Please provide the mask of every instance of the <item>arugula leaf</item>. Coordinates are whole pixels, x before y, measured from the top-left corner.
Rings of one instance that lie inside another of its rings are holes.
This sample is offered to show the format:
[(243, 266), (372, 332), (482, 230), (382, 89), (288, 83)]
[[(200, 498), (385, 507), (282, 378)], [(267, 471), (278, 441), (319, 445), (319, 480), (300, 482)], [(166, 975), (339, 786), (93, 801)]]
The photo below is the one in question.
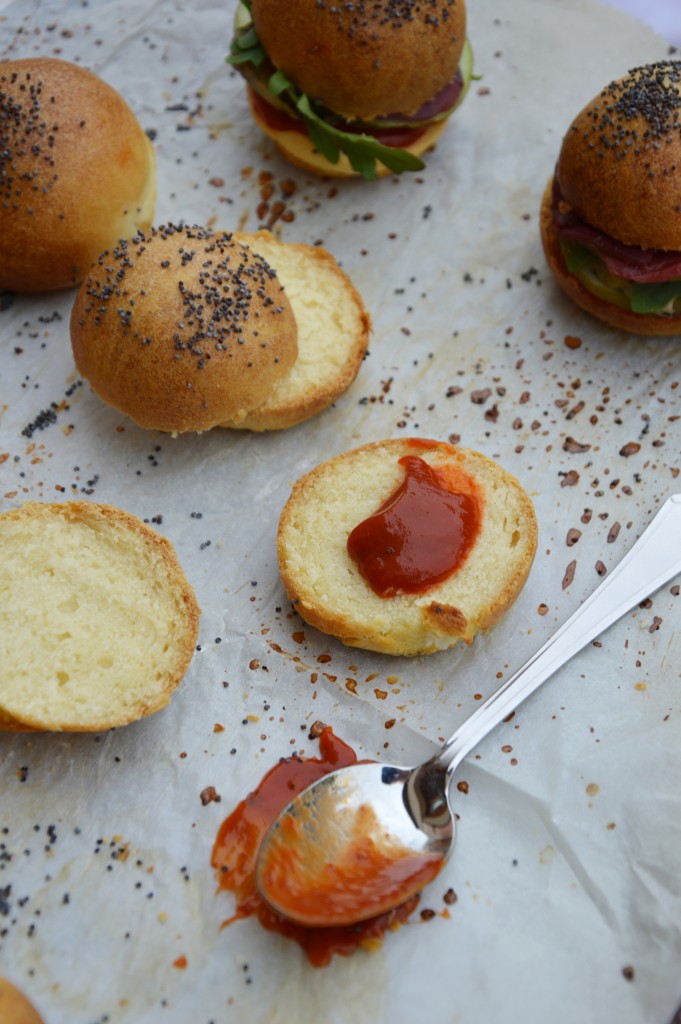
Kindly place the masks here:
[(631, 292), (631, 310), (638, 313), (652, 313), (660, 311), (675, 299), (681, 297), (681, 280), (672, 280), (667, 282), (651, 283), (632, 283)]
[(255, 28), (251, 26), (235, 34), (232, 40), (229, 56), (226, 61), (234, 66), (250, 63), (257, 67), (267, 59), (267, 55), (259, 40)]
[(268, 89), (274, 96), (278, 96), (283, 92), (292, 87), (292, 84), (285, 74), (281, 71), (277, 71), (272, 74), (268, 80)]
[(377, 177), (376, 162), (381, 162), (390, 170), (400, 174), (403, 170), (421, 170), (425, 165), (422, 160), (405, 150), (383, 145), (374, 138), (368, 135), (345, 132), (329, 124), (316, 114), (307, 95), (301, 92), (289, 81), (287, 86), (283, 86), (281, 71), (271, 77), (277, 77), (276, 87), (280, 90), (277, 95), (284, 91), (288, 93), (305, 123), (312, 142), (325, 158), (332, 163), (337, 163), (341, 151), (347, 156), (352, 168), (368, 180), (373, 180)]

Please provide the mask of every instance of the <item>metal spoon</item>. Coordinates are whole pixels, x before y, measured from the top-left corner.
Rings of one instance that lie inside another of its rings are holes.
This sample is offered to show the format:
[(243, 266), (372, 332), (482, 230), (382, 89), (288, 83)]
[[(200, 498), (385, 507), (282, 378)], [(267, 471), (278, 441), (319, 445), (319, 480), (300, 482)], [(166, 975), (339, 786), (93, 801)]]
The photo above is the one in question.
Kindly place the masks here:
[(261, 842), (256, 867), (256, 881), (260, 894), (270, 906), (285, 917), (305, 926), (348, 925), (389, 910), (421, 890), (438, 872), (452, 851), (455, 834), (454, 818), (449, 801), (450, 782), (457, 766), (486, 735), (569, 659), (632, 608), (681, 571), (681, 494), (670, 497), (623, 559), (555, 634), (516, 672), (487, 699), (430, 760), (414, 768), (362, 762), (327, 775), (299, 794), (277, 818)]

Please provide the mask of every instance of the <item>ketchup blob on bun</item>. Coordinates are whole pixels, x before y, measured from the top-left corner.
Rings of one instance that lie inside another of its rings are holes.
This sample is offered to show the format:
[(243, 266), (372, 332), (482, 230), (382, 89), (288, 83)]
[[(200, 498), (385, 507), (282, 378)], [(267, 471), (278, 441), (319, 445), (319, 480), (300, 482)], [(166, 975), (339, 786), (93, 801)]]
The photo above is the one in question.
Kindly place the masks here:
[(580, 307), (609, 324), (634, 333), (649, 335), (681, 335), (681, 61), (666, 61), (635, 68), (607, 86), (574, 119), (563, 141), (554, 177), (545, 190), (541, 214), (541, 233), (546, 258), (560, 286)]
[(361, 176), (370, 180), (380, 175), (424, 168), (421, 156), (434, 145), (451, 113), (463, 99), (472, 78), (472, 53), (466, 38), (466, 0), (241, 0), (237, 10), (229, 60), (246, 78), (251, 111), (256, 122), (291, 162), (308, 170), (335, 177)]

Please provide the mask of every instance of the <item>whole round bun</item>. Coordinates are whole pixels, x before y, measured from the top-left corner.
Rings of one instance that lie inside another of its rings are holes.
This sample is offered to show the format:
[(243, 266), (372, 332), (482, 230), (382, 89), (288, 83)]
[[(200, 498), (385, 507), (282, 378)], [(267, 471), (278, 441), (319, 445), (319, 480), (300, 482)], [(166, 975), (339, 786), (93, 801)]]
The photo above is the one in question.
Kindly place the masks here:
[(275, 267), (295, 315), (298, 332), (298, 356), (289, 373), (275, 386), (265, 402), (238, 422), (223, 422), (221, 426), (261, 431), (291, 427), (319, 413), (346, 391), (355, 379), (367, 351), (371, 321), (357, 290), (331, 254), (321, 247), (280, 242), (266, 230), (252, 234), (239, 234), (234, 237), (265, 258), (269, 264)]
[(245, 247), (230, 233), (169, 225), (139, 233), (101, 256), (78, 292), (71, 316), (72, 347), (77, 368), (104, 401), (130, 416), (142, 427), (177, 433), (206, 430), (228, 420), (238, 425), (247, 414), (263, 404), (297, 358), (297, 327), (292, 309), (275, 272), (263, 257)]
[(81, 281), (98, 255), (120, 238), (125, 238), (151, 223), (156, 195), (154, 152), (150, 142), (124, 99), (110, 86), (88, 70), (65, 61), (49, 58), (28, 58), (0, 64), (0, 288), (28, 292), (66, 288)]
[(673, 336), (681, 333), (681, 315), (640, 314), (606, 301), (590, 291), (567, 268), (553, 222), (552, 207), (553, 181), (550, 180), (544, 193), (541, 209), (540, 222), (541, 237), (546, 260), (558, 283), (566, 295), (582, 309), (612, 326), (631, 333), (649, 336)]
[(466, 13), (464, 0), (382, 0), (335, 3), (331, 0), (252, 0), (252, 16), (260, 40), (274, 66), (284, 72), (297, 87), (332, 110), (348, 117), (365, 119), (388, 113), (413, 113), (442, 90), (454, 77), (465, 41)]
[(623, 243), (650, 248), (681, 251), (681, 118), (681, 61), (666, 61), (636, 68), (620, 79), (609, 84), (577, 115), (564, 138), (558, 161), (556, 175), (563, 196), (582, 219)]
[(99, 731), (128, 723), (165, 706), (189, 666), (197, 640), (199, 611), (193, 591), (178, 562), (172, 544), (135, 517), (112, 506), (85, 502), (31, 503), (0, 515), (0, 724), (0, 730)]
[[(251, 112), (254, 120), (261, 130), (272, 139), (283, 156), (296, 166), (306, 170), (329, 177), (348, 178), (361, 176), (353, 169), (347, 156), (342, 151), (336, 164), (332, 163), (321, 154), (307, 135), (295, 130), (283, 130), (272, 126), (260, 114), (257, 106), (253, 101), (252, 91), (249, 86), (248, 93)], [(426, 126), (417, 140), (406, 146), (401, 147), (415, 156), (420, 157), (434, 147), (447, 123), (447, 118)], [(378, 161), (377, 165), (377, 177), (384, 177), (394, 173)]]
[[(528, 576), (537, 544), (537, 525), (532, 502), (516, 479), (491, 460), (478, 453), (436, 441), (396, 439), (372, 443), (344, 453), (316, 467), (296, 483), (281, 515), (277, 541), (280, 572), (287, 592), (296, 610), (309, 624), (340, 639), (344, 644), (393, 655), (421, 655), (448, 648), (461, 641), (470, 642), (478, 631), (490, 627), (514, 601)], [(480, 530), (465, 560), (450, 576), (421, 593), (382, 598), (368, 584), (347, 552), (347, 537), (358, 524), (374, 513), (402, 482), (405, 473), (397, 460), (414, 454), (479, 495), (482, 510)]]

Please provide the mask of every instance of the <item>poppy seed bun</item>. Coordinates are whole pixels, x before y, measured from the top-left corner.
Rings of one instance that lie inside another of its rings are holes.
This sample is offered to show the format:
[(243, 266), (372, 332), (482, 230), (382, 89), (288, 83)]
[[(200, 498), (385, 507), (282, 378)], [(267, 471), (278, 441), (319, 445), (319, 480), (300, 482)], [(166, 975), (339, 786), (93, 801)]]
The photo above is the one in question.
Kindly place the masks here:
[[(461, 641), (470, 642), (477, 632), (492, 625), (516, 599), (528, 575), (537, 545), (537, 525), (532, 502), (517, 480), (496, 463), (480, 454), (439, 442), (414, 439), (395, 439), (372, 443), (344, 453), (316, 467), (296, 483), (280, 517), (277, 542), (280, 572), (287, 592), (296, 609), (309, 624), (351, 646), (394, 655), (419, 655), (446, 649)], [(464, 561), (448, 577), (421, 592), (382, 597), (373, 591), (347, 552), (347, 540), (353, 528), (377, 511), (402, 482), (405, 473), (398, 459), (413, 454), (478, 495), (482, 512), (480, 530)]]
[[(337, 163), (332, 163), (320, 154), (309, 137), (299, 131), (282, 130), (274, 127), (261, 117), (252, 99), (252, 91), (249, 87), (248, 92), (250, 108), (254, 120), (261, 130), (272, 139), (283, 156), (296, 166), (305, 170), (331, 177), (358, 177), (358, 172), (353, 169), (347, 156), (341, 152)], [(403, 148), (415, 156), (420, 157), (434, 146), (447, 124), (447, 119), (427, 125), (417, 140)], [(377, 177), (384, 177), (393, 173), (389, 168), (379, 162), (376, 169)]]
[(466, 16), (464, 0), (357, 0), (335, 3), (331, 0), (253, 0), (251, 10), (258, 37), (274, 66), (285, 73), (298, 88), (330, 109), (349, 118), (367, 119), (390, 113), (413, 113), (454, 79), (465, 40)]
[(31, 502), (0, 517), (0, 729), (18, 730), (97, 731), (125, 724), (165, 707), (189, 666), (197, 640), (199, 610), (193, 591), (181, 568), (171, 543), (134, 516), (112, 506), (86, 502), (45, 503)]
[(371, 323), (358, 292), (332, 256), (321, 247), (280, 242), (266, 230), (250, 235), (234, 235), (238, 240), (256, 251), (275, 267), (295, 314), (298, 331), (298, 356), (291, 370), (274, 388), (264, 403), (237, 423), (226, 422), (220, 425), (260, 431), (290, 427), (319, 413), (343, 393), (354, 381), (366, 353)]
[(631, 333), (649, 336), (673, 336), (681, 333), (681, 315), (663, 316), (652, 313), (646, 314), (638, 313), (606, 301), (590, 291), (568, 270), (553, 223), (553, 181), (550, 180), (544, 193), (541, 209), (540, 222), (541, 237), (546, 260), (560, 287), (580, 308), (612, 326)]
[(71, 340), (77, 368), (104, 401), (125, 413), (143, 427), (177, 433), (206, 430), (228, 420), (237, 423), (263, 403), (294, 364), (297, 354), (297, 329), (294, 315), (276, 273), (262, 257), (243, 246), (230, 233), (168, 225), (142, 232), (102, 255), (79, 290), (71, 316)]
[(563, 140), (556, 173), (562, 196), (583, 220), (623, 243), (648, 248), (681, 251), (681, 61), (668, 61), (635, 68), (622, 78), (609, 84), (576, 117)]
[(156, 195), (154, 150), (124, 98), (96, 75), (74, 64), (51, 58), (29, 58), (0, 64), (0, 288), (28, 292), (66, 288), (79, 283), (101, 251), (151, 223)]

